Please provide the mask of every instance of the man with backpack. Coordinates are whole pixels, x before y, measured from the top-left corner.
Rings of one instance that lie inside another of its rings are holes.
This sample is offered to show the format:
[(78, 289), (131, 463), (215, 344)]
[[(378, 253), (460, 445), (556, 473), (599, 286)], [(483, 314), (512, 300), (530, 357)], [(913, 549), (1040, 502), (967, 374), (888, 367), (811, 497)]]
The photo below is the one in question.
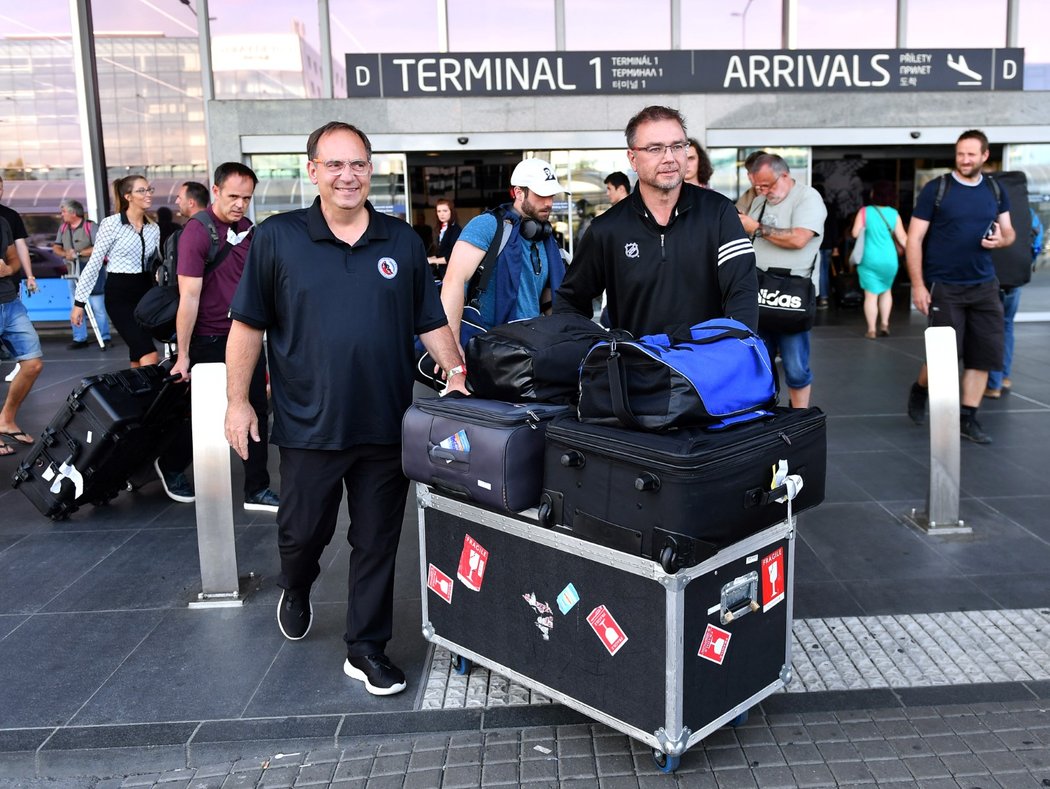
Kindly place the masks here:
[[(479, 313), (478, 321), (485, 328), (550, 312), (552, 296), (564, 277), (565, 266), (549, 220), (554, 196), (565, 191), (554, 174), (553, 167), (546, 161), (533, 158), (518, 163), (511, 175), (511, 193), (513, 201), (476, 217), (465, 226), (453, 250), (443, 282), (441, 298), (453, 335), (459, 337), (465, 303), (476, 307)], [(497, 254), (491, 263), (486, 262), (490, 249)]]
[[(76, 199), (66, 198), (60, 204), (61, 225), (57, 232), (52, 248), (54, 253), (66, 261), (70, 296), (72, 301), (82, 267), (91, 256), (97, 224), (86, 218), (84, 206)], [(98, 278), (89, 300), (95, 325), (104, 344), (100, 350), (106, 350), (111, 342), (108, 318), (105, 308), (104, 299), (105, 271)], [(78, 325), (71, 323), (73, 340), (67, 347), (72, 351), (90, 347), (87, 324), (82, 322)]]
[[(963, 361), (961, 395), (960, 436), (981, 445), (992, 442), (975, 417), (986, 387), (989, 371), (1002, 369), (1004, 342), (1004, 318), (997, 277), (990, 250), (1011, 245), (1016, 236), (1011, 220), (1009, 199), (992, 178), (981, 173), (989, 154), (988, 139), (980, 130), (968, 130), (959, 136), (955, 148), (955, 165), (952, 172), (928, 182), (919, 195), (908, 230), (906, 256), (914, 306), (929, 319), (930, 326), (949, 326), (955, 329), (958, 352)], [(918, 425), (925, 421), (928, 396), (927, 367), (924, 363), (909, 393), (907, 408), (909, 417)]]
[[(176, 327), (177, 357), (171, 372), (189, 382), (193, 365), (200, 362), (225, 363), (226, 346), (231, 324), (228, 314), (233, 295), (240, 281), (254, 231), (253, 223), (245, 216), (257, 182), (256, 174), (245, 165), (229, 161), (216, 167), (212, 192), (215, 199), (210, 206), (194, 214), (172, 239), (177, 245), (176, 267), (179, 293)], [(264, 358), (261, 354), (254, 368), (249, 390), (249, 400), (257, 416), (261, 441), (249, 443), (248, 456), (245, 461), (244, 510), (277, 512), (280, 497), (271, 490), (268, 469), (266, 370)], [(180, 475), (189, 463), (192, 451), (191, 443), (184, 438), (179, 444), (181, 451), (168, 451), (157, 463), (167, 489), (169, 476)]]

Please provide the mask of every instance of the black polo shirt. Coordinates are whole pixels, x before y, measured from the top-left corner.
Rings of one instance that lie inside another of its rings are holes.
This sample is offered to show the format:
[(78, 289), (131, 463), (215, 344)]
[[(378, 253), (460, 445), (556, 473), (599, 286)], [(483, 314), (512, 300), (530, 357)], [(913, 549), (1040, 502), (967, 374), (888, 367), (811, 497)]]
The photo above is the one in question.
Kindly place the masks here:
[(336, 450), (362, 444), (399, 444), (402, 416), (412, 400), (414, 354), (412, 337), (448, 324), (421, 239), (407, 223), (376, 212), (366, 201), (370, 224), (353, 247), (334, 237), (323, 216), (319, 198), (308, 208), (274, 216), (258, 225), (242, 277), (231, 306), (231, 318), (266, 332), (274, 417), (271, 443), (292, 448)]

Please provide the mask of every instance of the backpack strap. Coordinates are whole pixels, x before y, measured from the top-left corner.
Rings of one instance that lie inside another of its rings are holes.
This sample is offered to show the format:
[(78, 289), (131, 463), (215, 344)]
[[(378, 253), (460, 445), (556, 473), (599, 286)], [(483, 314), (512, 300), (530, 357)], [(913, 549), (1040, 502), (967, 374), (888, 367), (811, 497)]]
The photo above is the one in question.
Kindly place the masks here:
[[(482, 294), (486, 292), (490, 283), (495, 270), (495, 262), (506, 246), (513, 230), (514, 222), (508, 216), (509, 212), (501, 206), (489, 212), (497, 220), (497, 227), (486, 253), (474, 274), (469, 285), (467, 303), (475, 307)], [(502, 225), (502, 233), (499, 231)]]
[[(210, 245), (205, 267), (202, 276), (212, 271), (225, 260), (226, 256), (232, 251), (233, 244), (225, 243), (219, 237), (216, 225), (205, 209), (190, 217), (190, 221), (195, 220), (201, 223), (207, 229), (210, 240)], [(248, 231), (254, 229), (253, 224)]]
[(948, 190), (950, 174), (942, 174), (939, 178), (939, 182), (935, 198), (933, 215), (935, 216)]

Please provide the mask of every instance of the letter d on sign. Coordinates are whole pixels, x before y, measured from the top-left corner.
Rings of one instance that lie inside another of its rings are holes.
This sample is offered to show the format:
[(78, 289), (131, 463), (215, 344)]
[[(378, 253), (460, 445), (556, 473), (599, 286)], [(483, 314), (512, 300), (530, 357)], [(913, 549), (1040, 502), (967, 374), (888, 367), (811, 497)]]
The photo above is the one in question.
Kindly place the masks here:
[(355, 67), (355, 84), (359, 87), (367, 86), (371, 81), (371, 71), (369, 67), (360, 65)]
[(1017, 77), (1018, 69), (1017, 61), (1011, 59), (1002, 60), (1002, 78), (1005, 80), (1011, 80)]

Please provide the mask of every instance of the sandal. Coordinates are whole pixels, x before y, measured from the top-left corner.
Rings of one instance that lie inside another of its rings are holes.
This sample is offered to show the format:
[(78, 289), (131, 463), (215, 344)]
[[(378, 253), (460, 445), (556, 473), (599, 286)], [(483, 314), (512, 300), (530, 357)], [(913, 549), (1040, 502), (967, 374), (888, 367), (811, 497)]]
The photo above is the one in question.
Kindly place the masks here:
[(15, 449), (12, 447), (0, 442), (0, 456), (7, 456), (15, 454)]
[(876, 335), (875, 331), (866, 331), (864, 336), (868, 339), (875, 339)]
[(0, 435), (6, 438), (8, 438), (19, 444), (26, 446), (31, 446), (36, 442), (27, 433), (20, 431), (10, 432), (0, 431)]
[(888, 337), (890, 333), (889, 330), (888, 325), (887, 325), (880, 328), (878, 332), (878, 336), (883, 337)]

